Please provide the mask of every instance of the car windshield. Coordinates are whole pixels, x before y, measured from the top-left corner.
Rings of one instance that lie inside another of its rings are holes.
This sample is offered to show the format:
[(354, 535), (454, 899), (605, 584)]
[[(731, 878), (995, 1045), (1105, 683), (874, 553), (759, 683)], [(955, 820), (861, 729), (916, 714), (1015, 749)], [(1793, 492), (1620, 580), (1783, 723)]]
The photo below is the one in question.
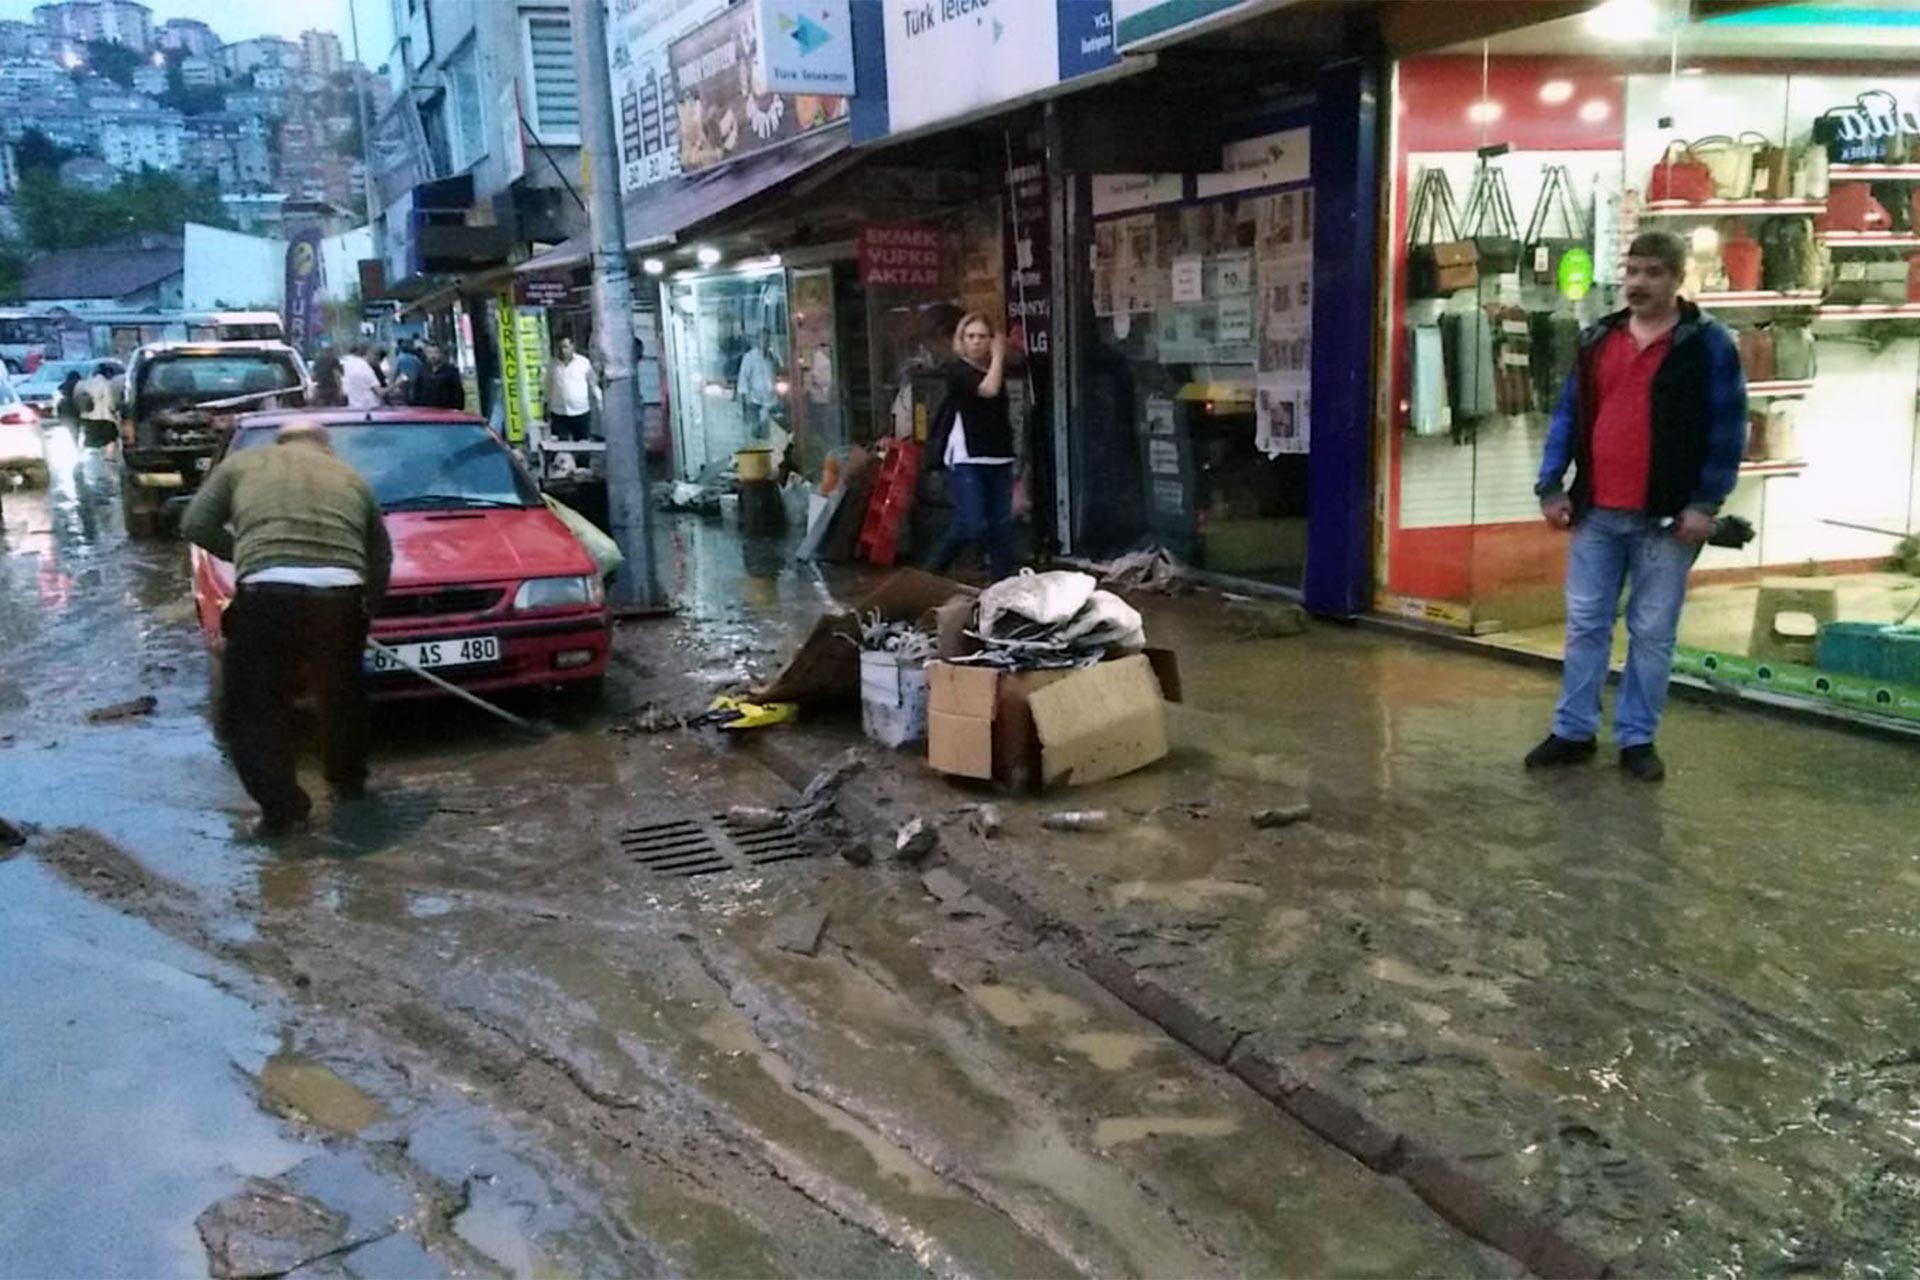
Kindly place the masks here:
[(199, 403), (250, 394), (295, 389), (301, 382), (290, 357), (273, 353), (221, 354), (217, 355), (187, 354), (155, 357), (141, 366), (137, 393), (142, 401), (181, 404)]
[[(476, 423), (399, 423), (339, 423), (328, 428), (335, 450), (366, 478), (384, 510), (482, 509), (493, 507), (528, 507), (540, 505), (537, 490), (502, 443), (484, 425)], [(253, 428), (242, 431), (233, 443), (236, 450), (268, 446), (277, 434), (277, 428)]]
[(31, 374), (21, 381), (21, 385), (57, 388), (70, 372), (77, 372), (83, 380), (91, 376), (98, 365), (99, 361), (43, 361)]

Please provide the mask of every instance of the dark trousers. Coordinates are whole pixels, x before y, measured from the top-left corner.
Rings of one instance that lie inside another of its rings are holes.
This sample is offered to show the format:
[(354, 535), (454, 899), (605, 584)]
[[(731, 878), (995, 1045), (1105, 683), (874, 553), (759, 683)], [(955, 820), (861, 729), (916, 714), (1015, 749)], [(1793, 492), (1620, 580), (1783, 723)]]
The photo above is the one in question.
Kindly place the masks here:
[(971, 544), (985, 543), (991, 575), (995, 582), (1010, 575), (1013, 568), (1012, 507), (1013, 466), (960, 463), (948, 469), (948, 489), (954, 510), (953, 520), (931, 563), (934, 573), (946, 573), (961, 551)]
[(550, 415), (549, 425), (554, 438), (561, 440), (582, 441), (589, 439), (591, 424), (591, 414), (566, 415), (555, 413)]
[(311, 802), (295, 777), (302, 725), (295, 706), (305, 696), (315, 705), (324, 776), (336, 795), (356, 797), (364, 787), (367, 772), (368, 716), (361, 667), (369, 623), (364, 593), (360, 588), (317, 588), (277, 584), (242, 584), (222, 620), (225, 641), (222, 728), (229, 754), (242, 783), (270, 821), (289, 821), (306, 815)]

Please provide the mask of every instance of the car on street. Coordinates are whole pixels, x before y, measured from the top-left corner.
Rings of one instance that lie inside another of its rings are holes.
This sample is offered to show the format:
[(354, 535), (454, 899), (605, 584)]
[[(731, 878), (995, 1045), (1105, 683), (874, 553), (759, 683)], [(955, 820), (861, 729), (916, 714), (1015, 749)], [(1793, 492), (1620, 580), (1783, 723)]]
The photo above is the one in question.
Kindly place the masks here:
[(25, 402), (7, 375), (0, 371), (0, 473), (22, 477), (27, 483), (43, 485), (47, 483), (49, 471), (39, 413)]
[(51, 422), (58, 418), (60, 389), (69, 373), (77, 373), (84, 382), (102, 363), (109, 367), (109, 376), (117, 379), (124, 376), (125, 367), (120, 361), (92, 359), (68, 360), (45, 360), (30, 374), (16, 376), (13, 384), (23, 400), (36, 410), (43, 420)]
[(121, 425), (122, 503), (128, 535), (134, 538), (160, 537), (189, 502), (240, 416), (253, 410), (304, 405), (311, 385), (305, 363), (295, 349), (279, 341), (153, 343), (137, 349), (128, 367)]
[[(316, 420), (328, 426), (336, 452), (365, 476), (382, 507), (395, 554), (389, 590), (373, 609), (371, 637), (412, 663), (470, 691), (567, 687), (589, 696), (603, 679), (610, 655), (611, 625), (600, 573), (585, 547), (545, 504), (531, 475), (483, 419), (465, 413), (421, 408), (387, 408), (367, 411), (329, 410), (248, 415), (239, 421), (222, 457), (273, 445), (280, 429), (292, 421)], [(221, 615), (234, 594), (233, 566), (196, 547), (192, 551), (192, 587), (202, 633), (217, 652), (221, 642)], [(369, 649), (364, 666), (375, 698), (431, 697), (440, 691), (377, 650)]]

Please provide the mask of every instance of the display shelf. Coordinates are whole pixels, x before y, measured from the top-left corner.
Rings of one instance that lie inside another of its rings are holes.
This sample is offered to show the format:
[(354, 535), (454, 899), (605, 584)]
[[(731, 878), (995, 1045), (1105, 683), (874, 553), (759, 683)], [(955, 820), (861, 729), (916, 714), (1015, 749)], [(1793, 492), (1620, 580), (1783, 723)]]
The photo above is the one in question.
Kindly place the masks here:
[(1829, 166), (1829, 181), (1845, 180), (1890, 181), (1920, 181), (1920, 164), (1887, 165), (1883, 164), (1835, 164)]
[(1730, 200), (1717, 199), (1697, 202), (1674, 200), (1650, 201), (1641, 208), (1640, 217), (1707, 217), (1737, 215), (1805, 214), (1818, 214), (1826, 212), (1825, 200), (1799, 199), (1777, 200)]
[(1920, 318), (1920, 303), (1867, 303), (1863, 304), (1823, 304), (1818, 309), (1819, 319), (1865, 319), (1906, 317), (1911, 318)]
[(1694, 300), (1699, 306), (1714, 309), (1747, 308), (1814, 308), (1820, 305), (1822, 294), (1817, 291), (1782, 292), (1778, 291), (1702, 293)]
[(1814, 384), (1812, 378), (1803, 380), (1770, 380), (1750, 382), (1747, 387), (1749, 394), (1772, 397), (1785, 397), (1805, 394), (1811, 390)]
[(1770, 460), (1751, 462), (1743, 462), (1738, 469), (1739, 475), (1764, 477), (1797, 474), (1805, 470), (1807, 465), (1804, 459), (1792, 459), (1790, 460)]
[(1876, 232), (1827, 231), (1816, 234), (1818, 239), (1832, 248), (1909, 248), (1920, 247), (1920, 235)]

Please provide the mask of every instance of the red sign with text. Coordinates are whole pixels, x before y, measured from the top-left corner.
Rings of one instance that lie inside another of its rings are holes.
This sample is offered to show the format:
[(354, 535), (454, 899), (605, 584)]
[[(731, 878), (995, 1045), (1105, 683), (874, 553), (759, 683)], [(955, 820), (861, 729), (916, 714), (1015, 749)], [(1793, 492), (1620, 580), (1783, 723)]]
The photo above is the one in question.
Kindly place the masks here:
[(882, 224), (863, 226), (858, 238), (858, 257), (861, 282), (865, 285), (939, 288), (942, 277), (943, 239), (939, 229), (919, 224)]

